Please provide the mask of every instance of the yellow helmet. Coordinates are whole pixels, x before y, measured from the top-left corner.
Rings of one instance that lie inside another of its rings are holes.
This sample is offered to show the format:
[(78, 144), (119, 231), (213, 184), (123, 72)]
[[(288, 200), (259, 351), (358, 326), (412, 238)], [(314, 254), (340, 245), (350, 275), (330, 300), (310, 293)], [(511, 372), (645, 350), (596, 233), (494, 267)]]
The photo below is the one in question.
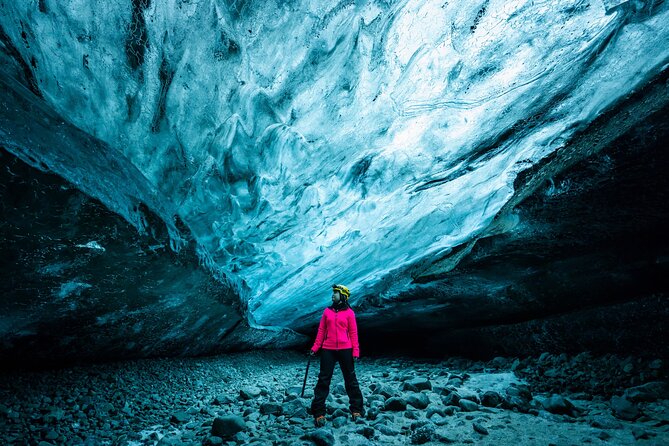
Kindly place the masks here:
[(332, 287), (333, 291), (339, 291), (341, 295), (345, 297), (347, 301), (350, 296), (350, 292), (348, 288), (346, 287), (347, 286), (334, 284)]

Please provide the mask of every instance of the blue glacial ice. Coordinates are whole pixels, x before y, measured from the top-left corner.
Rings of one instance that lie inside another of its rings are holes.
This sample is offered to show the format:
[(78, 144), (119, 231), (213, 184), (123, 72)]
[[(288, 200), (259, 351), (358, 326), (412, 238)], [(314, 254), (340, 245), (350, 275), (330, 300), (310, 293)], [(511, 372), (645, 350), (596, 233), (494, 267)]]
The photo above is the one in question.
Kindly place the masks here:
[[(54, 151), (37, 150), (14, 133), (0, 132), (0, 141), (71, 180), (130, 220), (136, 200), (144, 201), (164, 218), (176, 239), (181, 236), (171, 221), (176, 214), (192, 234), (204, 265), (236, 287), (249, 309), (249, 320), (253, 326), (288, 326), (319, 311), (329, 301), (329, 286), (337, 281), (351, 287), (353, 304), (374, 294), (389, 302), (412, 283), (409, 267), (483, 235), (495, 216), (514, 193), (513, 183), (518, 173), (564, 147), (571, 137), (665, 68), (669, 62), (669, 2), (582, 1), (340, 1), (149, 1), (91, 2), (73, 0), (5, 2), (0, 19), (3, 33), (30, 68), (46, 105), (75, 126), (103, 142), (104, 153), (79, 149), (77, 156), (54, 156)], [(2, 77), (14, 76), (7, 68)]]

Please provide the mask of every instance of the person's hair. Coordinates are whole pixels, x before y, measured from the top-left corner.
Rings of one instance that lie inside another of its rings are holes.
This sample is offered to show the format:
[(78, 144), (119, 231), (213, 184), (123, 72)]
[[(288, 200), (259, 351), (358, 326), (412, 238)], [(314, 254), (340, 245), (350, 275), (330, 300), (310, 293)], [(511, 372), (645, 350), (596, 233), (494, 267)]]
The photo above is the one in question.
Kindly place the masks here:
[[(341, 301), (340, 299), (339, 306), (340, 306), (344, 305), (349, 308), (352, 308), (348, 300), (349, 299), (342, 299)], [(337, 304), (333, 303), (329, 306), (332, 307), (333, 307)]]

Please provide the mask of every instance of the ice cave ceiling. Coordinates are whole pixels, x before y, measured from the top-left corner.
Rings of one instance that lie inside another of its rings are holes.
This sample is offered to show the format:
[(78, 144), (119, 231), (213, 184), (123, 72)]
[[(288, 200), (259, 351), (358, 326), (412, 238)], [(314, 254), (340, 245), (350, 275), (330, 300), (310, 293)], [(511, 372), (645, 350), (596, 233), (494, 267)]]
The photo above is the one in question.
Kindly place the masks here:
[[(317, 1), (131, 0), (111, 2), (22, 0), (0, 2), (0, 43), (1, 77), (0, 146), (31, 166), (56, 175), (133, 226), (138, 234), (161, 232), (165, 253), (186, 250), (190, 259), (236, 295), (251, 327), (306, 328), (329, 301), (329, 284), (345, 283), (353, 290), (352, 303), (361, 309), (390, 307), (432, 280), (463, 272), (460, 262), (471, 262), (477, 240), (521, 232), (529, 226), (516, 207), (545, 183), (553, 182), (553, 196), (569, 189), (553, 180), (562, 171), (610, 146), (614, 140), (666, 105), (665, 77), (669, 58), (669, 3), (662, 1)], [(491, 304), (508, 283), (480, 277), (459, 283)], [(59, 276), (52, 287), (76, 299), (98, 285)], [(410, 311), (423, 314), (442, 310), (448, 298), (435, 293)], [(71, 245), (106, 248), (99, 236), (82, 234)], [(156, 273), (171, 281), (176, 273), (167, 266)], [(50, 190), (66, 188), (48, 180)]]

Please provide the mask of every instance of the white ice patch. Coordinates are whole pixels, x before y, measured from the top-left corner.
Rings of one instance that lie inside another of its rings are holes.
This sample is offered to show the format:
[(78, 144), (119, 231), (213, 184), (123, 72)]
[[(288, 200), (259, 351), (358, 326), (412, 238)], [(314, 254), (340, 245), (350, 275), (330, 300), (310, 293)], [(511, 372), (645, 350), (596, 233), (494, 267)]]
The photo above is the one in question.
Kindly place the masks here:
[(468, 379), (463, 384), (461, 388), (480, 394), (487, 391), (493, 391), (499, 394), (504, 395), (507, 388), (511, 387), (512, 384), (527, 384), (524, 380), (520, 379), (512, 372), (494, 373), (487, 372), (483, 373), (471, 373)]
[(79, 296), (83, 290), (84, 290), (93, 286), (84, 282), (73, 281), (69, 281), (62, 284), (56, 294), (59, 299), (63, 299), (67, 297), (74, 296)]
[(78, 244), (74, 246), (81, 248), (85, 248), (97, 250), (104, 252), (105, 248), (100, 245), (97, 241), (91, 241), (85, 244)]

